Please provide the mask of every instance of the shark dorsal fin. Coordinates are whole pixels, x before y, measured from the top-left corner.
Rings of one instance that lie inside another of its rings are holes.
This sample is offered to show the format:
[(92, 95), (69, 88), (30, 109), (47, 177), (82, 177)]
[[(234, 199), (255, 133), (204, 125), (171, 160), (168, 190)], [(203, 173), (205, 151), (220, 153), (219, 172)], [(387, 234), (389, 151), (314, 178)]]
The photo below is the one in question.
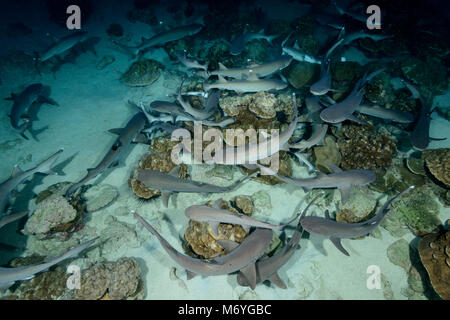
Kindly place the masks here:
[(296, 40), (294, 44), (294, 48), (298, 50), (300, 50), (300, 48), (298, 44), (298, 40)]
[(227, 83), (227, 80), (223, 77), (220, 75), (218, 75), (218, 82), (216, 83)]
[(240, 270), (240, 272), (243, 276), (248, 284), (252, 290), (256, 287), (256, 270), (255, 263), (252, 263)]
[(228, 252), (230, 252), (240, 245), (236, 242), (231, 240), (225, 239), (221, 239), (223, 240), (217, 240), (217, 242)]
[(24, 172), (23, 171), (20, 167), (21, 166), (18, 165), (14, 166), (11, 176), (12, 178), (16, 177)]
[(109, 129), (108, 132), (116, 135), (120, 135), (123, 130), (123, 128), (112, 128), (114, 129)]
[(260, 34), (264, 35), (265, 29), (263, 28), (260, 30), (259, 30), (258, 34)]
[(221, 198), (217, 200), (213, 203), (212, 207), (214, 207), (212, 208), (219, 209), (220, 211), (222, 203), (223, 199)]
[(219, 230), (220, 222), (216, 221), (209, 221), (209, 224), (208, 222), (210, 229), (211, 227), (212, 232), (215, 237), (219, 237)]
[(218, 62), (219, 68), (219, 70), (228, 70), (228, 68), (220, 62)]
[(247, 80), (259, 80), (258, 75), (257, 77), (256, 73), (252, 72), (249, 72), (249, 76), (248, 76)]
[(328, 164), (327, 162), (327, 167), (334, 173), (339, 173), (343, 171), (343, 170), (334, 164), (329, 162)]
[(174, 177), (178, 178), (180, 169), (182, 168), (178, 165), (179, 166), (176, 166), (169, 171), (168, 174), (169, 175), (173, 177)]

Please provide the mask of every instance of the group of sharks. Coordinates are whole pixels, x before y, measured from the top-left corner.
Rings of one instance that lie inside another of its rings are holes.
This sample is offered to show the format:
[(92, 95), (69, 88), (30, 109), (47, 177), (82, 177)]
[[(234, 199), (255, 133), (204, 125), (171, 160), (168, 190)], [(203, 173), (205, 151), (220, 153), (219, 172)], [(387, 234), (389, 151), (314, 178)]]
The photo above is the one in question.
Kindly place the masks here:
[[(194, 108), (184, 96), (196, 93), (182, 92), (183, 82), (173, 101), (154, 101), (147, 107), (141, 102), (128, 102), (137, 110), (124, 127), (109, 130), (118, 136), (100, 162), (67, 190), (65, 197), (70, 198), (84, 185), (110, 168), (116, 167), (132, 143), (148, 143), (154, 130), (159, 129), (170, 132), (178, 128), (185, 122), (202, 121), (203, 125), (225, 128), (236, 120), (226, 116), (219, 122), (214, 120), (222, 90), (233, 91), (237, 93), (283, 90), (289, 85), (280, 72), (294, 61), (321, 64), (320, 79), (309, 88), (312, 96), (304, 100), (310, 116), (314, 120), (312, 137), (295, 142), (294, 132), (299, 124), (297, 100), (293, 93), (294, 115), (287, 128), (279, 134), (277, 147), (268, 149), (265, 144), (272, 146), (270, 138), (260, 143), (249, 143), (241, 147), (228, 146), (214, 155), (214, 164), (239, 165), (258, 171), (241, 178), (229, 186), (219, 186), (179, 177), (180, 166), (176, 166), (168, 173), (151, 170), (140, 170), (135, 178), (149, 188), (160, 190), (163, 204), (168, 208), (170, 195), (177, 192), (208, 194), (229, 192), (259, 174), (271, 175), (286, 183), (308, 191), (312, 189), (339, 188), (342, 203), (348, 201), (351, 187), (363, 186), (375, 181), (375, 174), (369, 170), (343, 170), (332, 164), (327, 164), (333, 173), (327, 174), (317, 171), (300, 152), (322, 143), (329, 127), (348, 120), (364, 124), (354, 113), (360, 113), (386, 120), (412, 124), (415, 119), (410, 113), (362, 104), (365, 86), (380, 73), (385, 72), (385, 68), (368, 73), (358, 80), (349, 94), (339, 102), (332, 100), (327, 94), (333, 91), (330, 64), (337, 51), (357, 39), (370, 38), (376, 42), (392, 36), (359, 32), (346, 34), (343, 27), (337, 40), (322, 57), (314, 57), (301, 50), (296, 42), (291, 46), (287, 45), (293, 34), (288, 35), (281, 43), (281, 56), (266, 63), (231, 68), (219, 63), (218, 70), (209, 70), (208, 65), (199, 63), (185, 52), (177, 52), (178, 59), (187, 69), (196, 69), (195, 75), (204, 79), (203, 86), (203, 109)], [(242, 243), (222, 240), (217, 241), (227, 250), (225, 255), (209, 260), (192, 258), (179, 252), (142, 217), (137, 212), (133, 212), (135, 218), (156, 237), (169, 256), (186, 271), (189, 279), (196, 275), (206, 276), (223, 275), (238, 272), (237, 281), (239, 285), (255, 288), (257, 284), (267, 280), (281, 288), (287, 288), (277, 272), (291, 258), (298, 248), (304, 231), (329, 238), (339, 251), (348, 256), (348, 252), (341, 244), (341, 239), (354, 239), (370, 233), (381, 223), (393, 201), (412, 190), (412, 186), (403, 192), (386, 201), (372, 218), (364, 222), (351, 224), (336, 222), (325, 211), (325, 217), (305, 216), (308, 210), (320, 195), (308, 203), (304, 210), (285, 223), (278, 225), (256, 220), (245, 215), (232, 213), (220, 207), (221, 200), (216, 201), (213, 206), (194, 205), (184, 209), (187, 219), (208, 223), (214, 235), (218, 235), (220, 223), (240, 224), (248, 234)], [(0, 184), (0, 228), (9, 223), (26, 216), (28, 212), (7, 214), (7, 208), (18, 187), (36, 173), (53, 174), (52, 168), (63, 150), (61, 149), (35, 167), (24, 172), (16, 165), (10, 178)], [(29, 86), (21, 93), (11, 97), (14, 102), (10, 117), (13, 129), (28, 139), (24, 133), (31, 125), (26, 113), (33, 103), (42, 102), (57, 105), (49, 96), (48, 87), (38, 83)], [(6, 289), (17, 281), (28, 279), (62, 261), (74, 257), (95, 243), (95, 237), (57, 257), (30, 266), (18, 268), (0, 268), (0, 289)], [(275, 154), (281, 150), (295, 151), (295, 155), (315, 171), (315, 176), (306, 178), (287, 177), (257, 163)], [(127, 46), (115, 43), (134, 57), (141, 56), (152, 48), (199, 33), (204, 26), (193, 24), (174, 28), (148, 38), (143, 38), (137, 46)], [(429, 130), (431, 112), (418, 92), (411, 84), (405, 82), (413, 97), (421, 107), (421, 112), (411, 136), (411, 142), (414, 147), (421, 150), (425, 149), (430, 141)], [(60, 55), (85, 39), (87, 35), (83, 30), (62, 39), (37, 58), (38, 63)], [(238, 55), (244, 52), (248, 42), (262, 38), (272, 44), (278, 35), (265, 35), (262, 30), (258, 33), (246, 31), (228, 43), (230, 55)], [(274, 231), (280, 231), (299, 219), (293, 235), (281, 250), (270, 256), (265, 254), (272, 240)], [(218, 77), (217, 82), (210, 82), (209, 77)], [(267, 78), (277, 73), (280, 79)], [(269, 150), (262, 153), (254, 150)], [(251, 157), (240, 156), (247, 154)]]

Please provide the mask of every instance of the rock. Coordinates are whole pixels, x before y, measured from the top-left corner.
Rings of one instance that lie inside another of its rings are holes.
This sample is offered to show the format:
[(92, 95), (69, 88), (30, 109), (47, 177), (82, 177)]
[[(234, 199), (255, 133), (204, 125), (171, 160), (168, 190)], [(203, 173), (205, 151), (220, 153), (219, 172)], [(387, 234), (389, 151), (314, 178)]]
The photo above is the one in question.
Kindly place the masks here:
[(426, 166), (435, 178), (444, 184), (448, 188), (450, 188), (450, 148), (441, 148), (443, 149), (425, 150), (422, 154), (422, 158), (425, 162)]
[(324, 138), (323, 146), (314, 147), (314, 154), (316, 159), (315, 164), (318, 169), (327, 173), (331, 173), (333, 171), (328, 167), (328, 163), (335, 164), (333, 165), (339, 166), (341, 162), (341, 155), (337, 144), (332, 136), (329, 135)]
[(112, 56), (105, 56), (97, 63), (96, 68), (98, 70), (102, 70), (115, 61), (115, 58)]
[(359, 187), (351, 188), (349, 200), (344, 204), (340, 204), (340, 210), (337, 214), (336, 221), (340, 222), (355, 223), (365, 221), (369, 215), (373, 212), (378, 202), (366, 193), (363, 188)]
[[(189, 225), (185, 232), (184, 237), (186, 241), (185, 245), (188, 249), (192, 250), (194, 254), (207, 259), (211, 259), (227, 253), (226, 250), (216, 241), (221, 239), (231, 240), (240, 243), (243, 241), (247, 234), (242, 226), (222, 223), (219, 225), (218, 232), (219, 236), (217, 238), (212, 232), (208, 223), (203, 223), (191, 220), (190, 219)], [(231, 207), (228, 202), (222, 200), (222, 209), (227, 210), (231, 212), (238, 213), (237, 210)], [(205, 204), (211, 206), (212, 202), (211, 201)]]
[(251, 111), (259, 117), (265, 119), (271, 119), (276, 116), (276, 112), (274, 106), (277, 101), (274, 94), (263, 91), (257, 93), (253, 96), (253, 100), (249, 106), (249, 110)]
[(149, 59), (145, 59), (134, 62), (125, 73), (121, 76), (120, 80), (125, 84), (132, 87), (147, 86), (151, 84), (159, 78), (161, 74), (161, 66), (159, 62), (155, 60)]
[(333, 77), (334, 80), (339, 82), (342, 81), (351, 81), (361, 76), (363, 72), (362, 66), (359, 63), (355, 62), (336, 62), (331, 64), (331, 69)]
[(239, 195), (241, 196), (236, 196), (233, 201), (234, 201), (235, 206), (239, 209), (239, 211), (247, 215), (251, 215), (253, 213), (254, 209), (254, 207), (251, 198), (247, 196)]
[(86, 208), (87, 212), (94, 212), (104, 208), (108, 206), (118, 197), (119, 193), (116, 187), (108, 184), (103, 184), (99, 185), (96, 185), (88, 189), (83, 195), (86, 201)]
[(251, 195), (250, 197), (253, 202), (254, 208), (255, 208), (255, 212), (258, 213), (262, 214), (266, 216), (270, 216), (271, 214), (272, 209), (271, 198), (269, 194), (265, 191), (261, 190)]
[(293, 62), (286, 68), (282, 72), (285, 76), (288, 81), (294, 88), (299, 89), (307, 85), (307, 84), (311, 84), (314, 77), (316, 68), (315, 64), (310, 63), (306, 62)]
[(73, 225), (76, 220), (78, 215), (76, 210), (64, 197), (56, 195), (52, 195), (38, 204), (34, 212), (28, 220), (23, 231), (24, 234), (29, 235), (35, 235), (41, 238), (45, 238), (49, 236), (51, 232), (56, 230), (63, 231), (68, 229)]
[(141, 280), (141, 271), (135, 259), (125, 257), (113, 262), (109, 262), (98, 264), (82, 272), (80, 289), (75, 289), (75, 296), (77, 300), (113, 300), (130, 299), (138, 293)]
[(432, 285), (437, 294), (444, 300), (450, 300), (450, 230), (438, 233), (432, 233), (425, 236), (419, 241), (419, 250), (420, 258), (429, 276)]
[(212, 177), (217, 177), (228, 180), (233, 180), (234, 174), (234, 172), (233, 167), (229, 165), (215, 164), (214, 167), (206, 172), (206, 175)]
[(407, 274), (412, 266), (410, 256), (410, 247), (407, 241), (403, 239), (400, 239), (390, 245), (387, 250), (387, 257), (389, 258), (390, 262), (394, 264), (403, 268)]
[(408, 168), (412, 173), (424, 176), (426, 176), (426, 171), (424, 165), (424, 161), (420, 159), (412, 157), (410, 157), (406, 159), (406, 164)]
[(106, 32), (107, 32), (108, 35), (115, 37), (119, 37), (123, 36), (124, 32), (123, 26), (117, 23), (112, 23), (114, 24), (110, 24)]
[(447, 88), (447, 75), (446, 68), (441, 64), (439, 60), (429, 57), (424, 61), (414, 57), (411, 57), (404, 60), (401, 64), (400, 68), (405, 78), (415, 84), (419, 85), (433, 95), (437, 95), (444, 94)]

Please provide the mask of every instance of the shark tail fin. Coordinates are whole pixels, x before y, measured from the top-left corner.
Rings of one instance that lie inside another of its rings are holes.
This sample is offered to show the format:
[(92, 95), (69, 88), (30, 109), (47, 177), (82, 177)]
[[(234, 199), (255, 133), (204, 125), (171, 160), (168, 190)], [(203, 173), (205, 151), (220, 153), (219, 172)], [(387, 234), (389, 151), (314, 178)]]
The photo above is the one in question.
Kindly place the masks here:
[(63, 152), (63, 150), (62, 148), (59, 150), (54, 154), (42, 163), (37, 170), (37, 172), (43, 173), (46, 174), (57, 175), (57, 173), (52, 170), (52, 168), (55, 164), (59, 156), (59, 154)]

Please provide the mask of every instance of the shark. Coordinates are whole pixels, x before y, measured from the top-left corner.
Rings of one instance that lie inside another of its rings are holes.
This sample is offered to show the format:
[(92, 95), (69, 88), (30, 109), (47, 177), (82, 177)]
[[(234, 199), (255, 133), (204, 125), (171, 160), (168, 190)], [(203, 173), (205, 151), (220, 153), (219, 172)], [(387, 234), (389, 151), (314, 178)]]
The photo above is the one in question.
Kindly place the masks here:
[(87, 39), (87, 31), (77, 31), (72, 33), (58, 40), (36, 58), (36, 61), (44, 62), (52, 58), (52, 57), (59, 56), (65, 52), (72, 48), (79, 43)]
[(148, 188), (153, 189), (160, 190), (163, 203), (165, 207), (168, 207), (169, 196), (174, 192), (195, 193), (201, 193), (205, 194), (214, 193), (223, 193), (231, 191), (247, 180), (254, 177), (257, 173), (241, 178), (231, 185), (226, 187), (209, 184), (187, 179), (182, 179), (178, 178), (179, 171), (181, 167), (176, 165), (168, 174), (162, 172), (151, 170), (142, 170), (138, 172), (136, 179), (142, 183)]
[(146, 38), (142, 37), (141, 42), (138, 46), (134, 47), (125, 47), (128, 48), (134, 48), (133, 55), (136, 56), (144, 52), (148, 49), (155, 46), (159, 46), (169, 42), (179, 40), (188, 36), (195, 35), (203, 29), (203, 25), (199, 24), (191, 24), (187, 25), (176, 27), (155, 35), (150, 38)]
[[(87, 169), (88, 173), (80, 180), (71, 186), (64, 196), (69, 197), (87, 182), (100, 174), (108, 168), (116, 167), (118, 165), (120, 157), (131, 143), (133, 142), (144, 128), (146, 124), (147, 119), (143, 112), (138, 112), (131, 118), (123, 129), (120, 129), (120, 133), (116, 140), (103, 158), (97, 166), (93, 168)], [(119, 131), (117, 129), (112, 131), (114, 132)]]
[(188, 59), (186, 55), (186, 52), (181, 50), (176, 51), (176, 55), (178, 59), (183, 65), (189, 69), (201, 69), (207, 72), (208, 66), (207, 64), (201, 64), (197, 61), (196, 60)]
[(181, 85), (178, 93), (177, 98), (178, 103), (182, 106), (183, 110), (190, 115), (196, 120), (205, 120), (212, 117), (217, 110), (220, 96), (220, 91), (215, 89), (208, 90), (208, 97), (204, 109), (200, 110), (192, 107), (189, 101), (184, 100), (181, 93), (181, 89), (182, 85)]
[(43, 262), (23, 267), (9, 268), (0, 267), (0, 290), (4, 292), (10, 287), (17, 281), (27, 280), (31, 279), (38, 273), (46, 271), (51, 267), (65, 260), (76, 257), (83, 251), (93, 245), (93, 243), (99, 238), (97, 237), (77, 246), (74, 248), (56, 257), (44, 260)]
[(293, 58), (287, 55), (283, 55), (280, 57), (272, 61), (266, 63), (260, 64), (251, 64), (247, 67), (233, 68), (228, 68), (220, 62), (218, 64), (220, 69), (211, 71), (200, 71), (195, 74), (204, 78), (208, 78), (211, 76), (215, 76), (228, 77), (236, 79), (244, 80), (249, 78), (254, 74), (259, 78), (263, 78), (272, 74), (280, 71), (286, 67), (292, 62)]
[(32, 104), (37, 102), (42, 103), (47, 103), (53, 105), (57, 105), (59, 104), (48, 96), (49, 91), (49, 87), (45, 86), (40, 83), (35, 83), (30, 85), (19, 94), (11, 94), (11, 98), (6, 98), (6, 100), (13, 100), (13, 105), (9, 116), (11, 121), (12, 128), (17, 132), (24, 138), (28, 140), (29, 139), (24, 132), (29, 129), (31, 124), (29, 116), (26, 114), (29, 108)]
[(229, 90), (239, 93), (264, 91), (281, 90), (286, 88), (289, 85), (283, 81), (274, 79), (264, 79), (258, 78), (256, 74), (252, 74), (244, 80), (227, 81), (226, 79), (219, 75), (218, 77), (218, 81), (214, 83), (209, 83), (203, 82), (203, 89), (208, 92), (210, 89)]
[(294, 60), (302, 62), (306, 62), (316, 64), (321, 64), (322, 62), (321, 60), (309, 55), (299, 48), (297, 40), (295, 43), (293, 47), (289, 47), (285, 46), (286, 43), (292, 34), (292, 31), (282, 43), (281, 47), (282, 49), (282, 53), (291, 56)]
[(349, 199), (351, 186), (363, 186), (368, 184), (374, 182), (376, 178), (375, 173), (369, 170), (348, 170), (344, 171), (333, 164), (329, 163), (326, 165), (334, 172), (328, 175), (318, 171), (316, 173), (316, 177), (310, 178), (291, 178), (280, 175), (268, 168), (258, 164), (254, 165), (259, 168), (263, 172), (268, 175), (272, 175), (284, 182), (290, 184), (303, 188), (306, 192), (312, 189), (321, 188), (338, 188), (341, 194), (341, 202), (344, 203)]
[(333, 52), (343, 41), (343, 39), (340, 39), (329, 49), (322, 60), (321, 67), (321, 72), (320, 79), (310, 86), (310, 92), (314, 95), (324, 95), (331, 91), (337, 91), (331, 88), (332, 79), (332, 75), (330, 69), (330, 57)]
[(302, 150), (310, 148), (316, 145), (321, 144), (326, 134), (328, 129), (328, 125), (327, 124), (323, 124), (317, 123), (319, 124), (313, 124), (313, 130), (312, 134), (310, 138), (306, 140), (303, 140), (299, 142), (291, 144), (288, 144), (288, 147), (294, 149), (300, 149)]
[(30, 212), (26, 211), (22, 211), (24, 212), (20, 212), (7, 215), (0, 216), (0, 229), (6, 225), (20, 219), (25, 216)]
[(354, 239), (369, 234), (380, 224), (387, 213), (389, 205), (398, 198), (408, 193), (415, 188), (411, 185), (409, 188), (387, 201), (378, 211), (374, 217), (366, 221), (358, 223), (342, 223), (331, 220), (327, 210), (325, 213), (326, 218), (310, 216), (300, 218), (300, 223), (305, 230), (311, 233), (322, 235), (328, 237), (336, 247), (339, 250), (345, 255), (349, 256), (349, 254), (345, 248), (341, 245), (341, 239), (346, 238)]
[(264, 29), (262, 29), (258, 32), (245, 32), (241, 35), (235, 38), (231, 44), (229, 50), (230, 54), (234, 55), (238, 55), (243, 51), (245, 50), (245, 45), (249, 42), (256, 39), (263, 39), (267, 40), (270, 44), (272, 44), (272, 40), (278, 37), (278, 35), (272, 35), (268, 36), (264, 34)]
[(289, 139), (291, 138), (297, 125), (298, 119), (298, 112), (295, 94), (293, 94), (294, 113), (294, 117), (288, 127), (278, 135), (269, 138), (259, 143), (254, 143), (250, 142), (244, 146), (234, 147), (227, 147), (217, 150), (210, 162), (217, 164), (236, 165), (242, 165), (251, 164), (259, 160), (265, 159), (277, 153), (278, 151), (287, 149)]
[[(237, 281), (240, 286), (250, 286), (253, 291), (256, 284), (258, 284), (268, 280), (273, 284), (282, 289), (286, 289), (287, 287), (283, 280), (280, 277), (278, 273), (279, 269), (283, 267), (300, 247), (299, 242), (303, 233), (303, 229), (300, 223), (299, 223), (293, 235), (283, 248), (270, 257), (266, 255), (257, 260), (255, 265), (256, 273), (256, 280), (253, 284), (248, 282), (246, 276), (240, 273), (237, 276)], [(299, 215), (301, 217), (305, 216), (308, 210), (321, 195), (320, 194), (311, 200), (305, 208)]]
[(213, 205), (213, 207), (209, 207), (204, 205), (193, 205), (185, 209), (185, 216), (191, 220), (201, 222), (207, 222), (211, 228), (214, 235), (218, 237), (220, 232), (218, 230), (220, 223), (233, 224), (241, 225), (247, 233), (251, 227), (264, 228), (275, 230), (281, 230), (297, 219), (300, 214), (297, 215), (285, 224), (279, 225), (275, 225), (257, 220), (244, 214), (236, 213), (221, 209), (222, 199), (218, 199)]
[(52, 169), (59, 155), (63, 152), (62, 148), (55, 153), (51, 156), (33, 168), (25, 171), (23, 170), (17, 165), (14, 168), (11, 177), (5, 181), (0, 184), (0, 215), (4, 213), (8, 204), (10, 199), (19, 185), (23, 183), (29, 178), (36, 173), (51, 174), (57, 175)]
[(421, 151), (425, 150), (428, 146), (431, 140), (444, 140), (447, 138), (430, 138), (429, 134), (431, 115), (435, 110), (430, 111), (430, 107), (424, 100), (417, 89), (411, 84), (403, 80), (402, 80), (406, 87), (408, 88), (416, 102), (416, 105), (420, 107), (420, 114), (410, 135), (410, 142), (414, 149)]
[(334, 124), (342, 122), (346, 120), (350, 120), (354, 121), (358, 123), (365, 123), (359, 119), (355, 116), (353, 114), (361, 103), (364, 95), (364, 88), (366, 83), (385, 70), (385, 68), (383, 68), (366, 75), (357, 82), (354, 88), (350, 94), (342, 101), (331, 106), (325, 109), (320, 113), (320, 117), (323, 121)]
[[(135, 218), (143, 224), (145, 228), (155, 236), (169, 256), (180, 266), (186, 270), (188, 280), (197, 275), (206, 276), (226, 275), (238, 271), (240, 271), (247, 281), (250, 283), (256, 282), (256, 274), (255, 263), (264, 253), (269, 248), (274, 232), (270, 229), (257, 228), (244, 238), (243, 242), (227, 254), (209, 260), (197, 259), (183, 254), (178, 251), (166, 240), (146, 221), (137, 213), (133, 212)], [(218, 240), (219, 244), (226, 246), (226, 241)]]

